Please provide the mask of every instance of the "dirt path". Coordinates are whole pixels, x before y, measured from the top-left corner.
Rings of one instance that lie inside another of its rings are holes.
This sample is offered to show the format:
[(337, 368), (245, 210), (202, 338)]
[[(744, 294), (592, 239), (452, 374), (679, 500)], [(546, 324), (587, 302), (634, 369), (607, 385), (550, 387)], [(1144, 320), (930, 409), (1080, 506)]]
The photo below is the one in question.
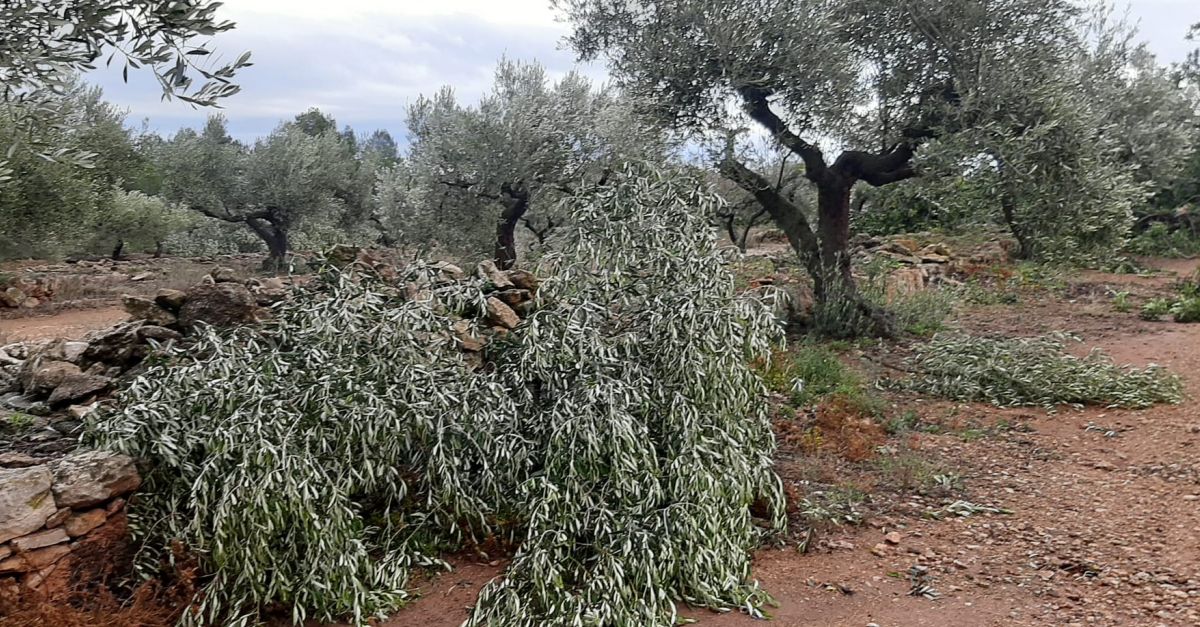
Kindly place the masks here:
[[(1100, 346), (1119, 363), (1164, 365), (1184, 378), (1191, 399), (1180, 405), (1138, 410), (1000, 410), (986, 406), (917, 401), (922, 416), (952, 413), (1004, 428), (982, 440), (952, 433), (914, 436), (913, 446), (960, 474), (965, 493), (953, 498), (1012, 512), (932, 519), (927, 515), (944, 507), (947, 500), (912, 495), (898, 498), (889, 511), (856, 528), (843, 527), (822, 535), (815, 550), (801, 555), (793, 547), (764, 549), (755, 556), (754, 574), (779, 602), (772, 624), (789, 627), (1052, 626), (1200, 626), (1200, 404), (1200, 325), (1141, 322), (1134, 313), (1116, 314), (1102, 293), (1093, 298), (1077, 298), (975, 312), (961, 323), (967, 330), (1023, 335), (1063, 329), (1081, 335), (1088, 346)], [(388, 626), (454, 627), (461, 623), (479, 588), (503, 567), (470, 564), (422, 585), (423, 597), (384, 625)], [(730, 627), (763, 623), (740, 614), (687, 611), (703, 627)], [(1164, 279), (1092, 274), (1082, 278), (1088, 283), (1137, 284), (1148, 289), (1168, 283)], [(925, 567), (936, 598), (909, 595), (913, 587), (905, 574), (915, 566)], [(1195, 261), (1169, 268), (1183, 274), (1195, 268)], [(899, 532), (899, 543), (885, 542), (886, 533)]]
[(91, 331), (107, 328), (126, 319), (129, 315), (120, 307), (106, 307), (102, 308), (69, 310), (45, 316), (22, 318), (0, 319), (0, 342), (12, 342), (56, 338), (79, 339)]

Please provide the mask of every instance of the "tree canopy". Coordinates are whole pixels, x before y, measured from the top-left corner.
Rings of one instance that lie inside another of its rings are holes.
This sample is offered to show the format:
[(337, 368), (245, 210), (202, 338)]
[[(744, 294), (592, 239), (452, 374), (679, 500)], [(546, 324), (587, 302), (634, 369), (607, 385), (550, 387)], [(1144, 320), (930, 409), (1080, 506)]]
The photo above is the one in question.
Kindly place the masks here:
[(233, 140), (228, 134), (224, 117), (211, 116), (202, 133), (184, 130), (163, 148), (164, 195), (207, 217), (232, 223), (243, 224), (266, 244), (273, 263), (279, 263), (289, 251), (289, 236), (295, 228), (324, 214), (343, 211), (346, 205), (341, 197), (353, 175), (353, 158), (332, 124), (317, 127), (309, 123), (315, 119), (326, 119), (322, 113), (309, 111), (295, 121), (282, 124), (268, 136), (248, 146)]
[[(860, 180), (877, 187), (915, 178), (917, 151), (931, 139), (984, 124), (1014, 96), (1032, 98), (1040, 82), (1052, 80), (1080, 43), (1077, 5), (1066, 0), (934, 1), (839, 0), (832, 2), (780, 0), (684, 0), (672, 3), (559, 0), (575, 29), (569, 40), (583, 58), (605, 57), (618, 83), (628, 91), (649, 95), (649, 112), (673, 126), (699, 132), (730, 131), (750, 121), (803, 162), (805, 175), (818, 190), (817, 224), (813, 228), (803, 212), (733, 154), (724, 151), (719, 158), (720, 171), (760, 201), (806, 263), (822, 299), (836, 283), (838, 294), (854, 298), (848, 254), (851, 191)], [(875, 326), (886, 326), (874, 314)]]
[[(581, 185), (601, 179), (608, 170), (626, 160), (663, 157), (662, 136), (632, 116), (632, 111), (616, 92), (595, 89), (586, 78), (572, 72), (552, 84), (541, 65), (502, 61), (496, 70), (494, 86), (475, 107), (461, 105), (450, 88), (444, 88), (431, 97), (421, 97), (409, 110), (410, 142), (408, 180), (421, 186), (427, 203), (454, 207), (455, 216), (435, 213), (424, 217), (445, 225), (451, 217), (462, 234), (477, 238), (476, 250), (489, 242), (498, 265), (509, 268), (517, 258), (516, 229), (522, 223), (537, 233), (552, 227), (563, 218), (551, 214), (556, 199), (572, 193)], [(410, 218), (405, 227), (418, 226)], [(485, 227), (494, 226), (490, 235)]]

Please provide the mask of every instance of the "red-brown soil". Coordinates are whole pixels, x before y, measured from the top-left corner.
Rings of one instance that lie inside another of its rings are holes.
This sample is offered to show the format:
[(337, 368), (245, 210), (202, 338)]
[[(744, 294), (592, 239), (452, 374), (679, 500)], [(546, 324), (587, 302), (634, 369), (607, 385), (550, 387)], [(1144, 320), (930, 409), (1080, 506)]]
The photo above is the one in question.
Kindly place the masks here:
[(128, 314), (120, 306), (111, 306), (91, 309), (70, 309), (48, 315), (42, 315), (18, 318), (0, 318), (0, 343), (59, 338), (78, 339), (92, 331), (108, 328), (128, 318)]

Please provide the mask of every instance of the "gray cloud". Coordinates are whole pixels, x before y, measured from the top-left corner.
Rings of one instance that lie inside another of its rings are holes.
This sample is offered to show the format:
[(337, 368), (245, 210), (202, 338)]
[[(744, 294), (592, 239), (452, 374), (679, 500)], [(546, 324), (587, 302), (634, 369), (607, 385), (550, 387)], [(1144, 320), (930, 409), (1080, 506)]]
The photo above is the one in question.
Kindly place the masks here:
[[(405, 109), (420, 93), (430, 94), (443, 85), (452, 85), (463, 100), (474, 100), (488, 88), (496, 61), (502, 57), (541, 61), (553, 75), (575, 68), (573, 54), (558, 47), (567, 26), (555, 22), (549, 8), (541, 0), (525, 0), (517, 5), (459, 0), (440, 0), (447, 8), (435, 4), (416, 7), (404, 0), (402, 9), (382, 0), (343, 0), (347, 7), (279, 0), (255, 0), (230, 11), (239, 28), (218, 38), (213, 45), (227, 58), (251, 49), (255, 65), (238, 76), (244, 91), (225, 103), (232, 133), (245, 140), (266, 134), (281, 121), (316, 105), (362, 133), (384, 127), (403, 141)], [(129, 109), (131, 124), (148, 117), (152, 129), (168, 134), (184, 126), (199, 126), (209, 113), (178, 102), (160, 102), (158, 85), (145, 71), (130, 74), (130, 84), (123, 85), (119, 67), (95, 72), (88, 78), (104, 87), (110, 100)], [(1130, 16), (1141, 24), (1142, 35), (1163, 61), (1180, 61), (1195, 44), (1183, 40), (1189, 25), (1200, 20), (1200, 7), (1195, 0), (1131, 0)], [(603, 68), (590, 66), (580, 69), (598, 80), (604, 80)], [(477, 13), (448, 13), (475, 8)]]
[[(315, 105), (362, 132), (385, 127), (402, 138), (406, 107), (421, 94), (429, 94), (448, 84), (465, 100), (475, 100), (490, 86), (495, 65), (500, 57), (541, 61), (554, 76), (577, 68), (572, 53), (557, 48), (564, 29), (554, 25), (501, 25), (462, 15), (418, 17), (380, 16), (371, 21), (327, 25), (283, 17), (268, 29), (259, 29), (253, 24), (240, 24), (238, 30), (221, 37), (213, 44), (226, 58), (252, 49), (254, 65), (237, 76), (243, 91), (225, 102), (223, 113), (229, 118), (231, 130), (244, 139), (270, 132), (279, 122)], [(119, 67), (94, 72), (88, 78), (105, 88), (108, 99), (130, 110), (131, 123), (148, 117), (152, 129), (168, 133), (180, 127), (199, 125), (211, 111), (193, 108), (182, 102), (161, 102), (159, 86), (147, 72), (130, 73), (129, 85), (123, 84)], [(597, 67), (581, 67), (588, 74), (602, 80), (603, 72)]]

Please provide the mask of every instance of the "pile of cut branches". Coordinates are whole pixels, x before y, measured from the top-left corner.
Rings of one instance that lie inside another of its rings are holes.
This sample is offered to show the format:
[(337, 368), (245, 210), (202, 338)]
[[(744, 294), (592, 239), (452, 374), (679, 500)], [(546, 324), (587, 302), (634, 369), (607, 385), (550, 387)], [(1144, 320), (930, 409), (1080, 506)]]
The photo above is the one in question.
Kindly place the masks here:
[(1143, 369), (1117, 366), (1101, 350), (1093, 350), (1084, 357), (1078, 357), (1066, 351), (1066, 342), (1080, 340), (1073, 336), (1061, 334), (1035, 338), (991, 338), (956, 334), (938, 335), (927, 343), (918, 347), (910, 364), (918, 375), (899, 385), (921, 392), (954, 400), (987, 402), (1002, 407), (1024, 406), (1093, 405), (1128, 408), (1143, 408), (1158, 403), (1179, 403), (1183, 398), (1183, 386), (1178, 378), (1155, 364)]
[[(780, 337), (777, 322), (762, 299), (735, 295), (733, 277), (704, 217), (716, 200), (676, 173), (632, 167), (570, 202), (576, 226), (559, 251), (545, 259), (536, 310), (505, 338), (489, 344), (483, 368), (465, 361), (453, 334), (461, 315), (484, 307), (482, 282), (437, 282), (435, 266), (411, 265), (393, 283), (367, 273), (329, 271), (315, 289), (278, 309), (276, 322), (264, 328), (209, 335), (153, 365), (124, 392), (120, 410), (100, 416), (89, 425), (95, 443), (142, 458), (149, 464), (145, 487), (133, 514), (147, 569), (159, 567), (171, 540), (179, 539), (198, 556), (209, 579), (184, 622), (233, 625), (257, 624), (265, 607), (290, 607), (295, 621), (352, 618), (358, 625), (403, 605), (411, 567), (440, 564), (438, 552), (490, 539), (512, 542), (518, 550), (505, 575), (483, 589), (468, 625), (674, 625), (676, 603), (755, 611), (767, 597), (749, 579), (749, 556), (764, 530), (783, 526), (781, 484), (772, 469), (773, 441), (764, 400), (765, 386), (747, 363), (767, 356)], [(752, 518), (753, 503), (767, 503), (770, 521)]]

